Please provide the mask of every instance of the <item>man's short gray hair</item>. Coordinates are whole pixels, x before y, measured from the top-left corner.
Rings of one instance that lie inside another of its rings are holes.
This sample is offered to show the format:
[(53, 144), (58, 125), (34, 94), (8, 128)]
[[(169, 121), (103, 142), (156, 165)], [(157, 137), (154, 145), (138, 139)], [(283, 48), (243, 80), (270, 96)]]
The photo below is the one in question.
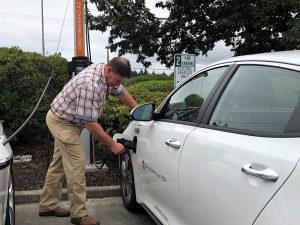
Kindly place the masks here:
[(116, 73), (125, 78), (130, 78), (131, 72), (131, 66), (129, 60), (125, 58), (121, 57), (113, 57), (108, 63), (108, 64)]

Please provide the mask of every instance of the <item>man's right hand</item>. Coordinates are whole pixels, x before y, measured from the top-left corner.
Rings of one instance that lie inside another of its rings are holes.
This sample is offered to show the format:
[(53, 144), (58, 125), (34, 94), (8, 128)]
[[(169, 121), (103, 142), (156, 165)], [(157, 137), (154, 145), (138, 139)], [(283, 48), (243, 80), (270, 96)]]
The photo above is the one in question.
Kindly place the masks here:
[(125, 152), (125, 149), (123, 145), (119, 143), (115, 142), (111, 147), (111, 151), (115, 154), (117, 155), (121, 154)]
[(94, 137), (95, 138), (104, 144), (109, 148), (110, 148), (113, 153), (117, 155), (125, 152), (125, 149), (123, 145), (114, 141), (109, 135), (105, 132), (100, 124), (96, 122), (87, 122), (86, 121), (85, 126), (91, 133)]

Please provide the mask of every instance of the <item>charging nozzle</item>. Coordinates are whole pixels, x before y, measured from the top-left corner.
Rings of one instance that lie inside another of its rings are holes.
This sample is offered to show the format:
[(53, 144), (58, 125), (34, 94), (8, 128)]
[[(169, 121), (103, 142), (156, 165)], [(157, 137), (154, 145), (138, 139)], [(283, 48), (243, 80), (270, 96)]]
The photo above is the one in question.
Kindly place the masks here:
[(131, 149), (135, 154), (136, 152), (136, 146), (137, 142), (135, 137), (133, 141), (125, 139), (126, 138), (120, 138), (116, 140), (117, 142), (122, 144), (124, 146), (126, 150), (130, 150)]

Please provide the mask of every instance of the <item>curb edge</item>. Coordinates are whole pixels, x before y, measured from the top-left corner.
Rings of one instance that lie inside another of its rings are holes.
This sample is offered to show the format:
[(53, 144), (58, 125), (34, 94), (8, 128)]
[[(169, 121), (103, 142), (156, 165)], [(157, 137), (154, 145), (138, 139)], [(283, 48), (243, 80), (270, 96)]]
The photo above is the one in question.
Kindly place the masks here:
[[(116, 186), (102, 186), (86, 187), (87, 196), (87, 200), (89, 198), (102, 198), (107, 197), (120, 196), (121, 195), (120, 186), (118, 185)], [(15, 204), (38, 203), (39, 201), (42, 190), (33, 190), (31, 191), (15, 191)], [(62, 200), (68, 200), (68, 196), (66, 187), (62, 191), (61, 201)]]

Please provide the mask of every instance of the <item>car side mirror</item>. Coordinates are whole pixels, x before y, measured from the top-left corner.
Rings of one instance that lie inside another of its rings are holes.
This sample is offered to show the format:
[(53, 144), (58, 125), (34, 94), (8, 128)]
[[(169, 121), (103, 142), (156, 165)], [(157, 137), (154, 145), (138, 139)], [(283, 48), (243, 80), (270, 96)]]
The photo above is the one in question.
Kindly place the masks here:
[(131, 111), (131, 115), (133, 119), (133, 120), (142, 121), (148, 121), (152, 120), (154, 115), (155, 105), (154, 103), (145, 103), (147, 104), (140, 105), (136, 107)]

